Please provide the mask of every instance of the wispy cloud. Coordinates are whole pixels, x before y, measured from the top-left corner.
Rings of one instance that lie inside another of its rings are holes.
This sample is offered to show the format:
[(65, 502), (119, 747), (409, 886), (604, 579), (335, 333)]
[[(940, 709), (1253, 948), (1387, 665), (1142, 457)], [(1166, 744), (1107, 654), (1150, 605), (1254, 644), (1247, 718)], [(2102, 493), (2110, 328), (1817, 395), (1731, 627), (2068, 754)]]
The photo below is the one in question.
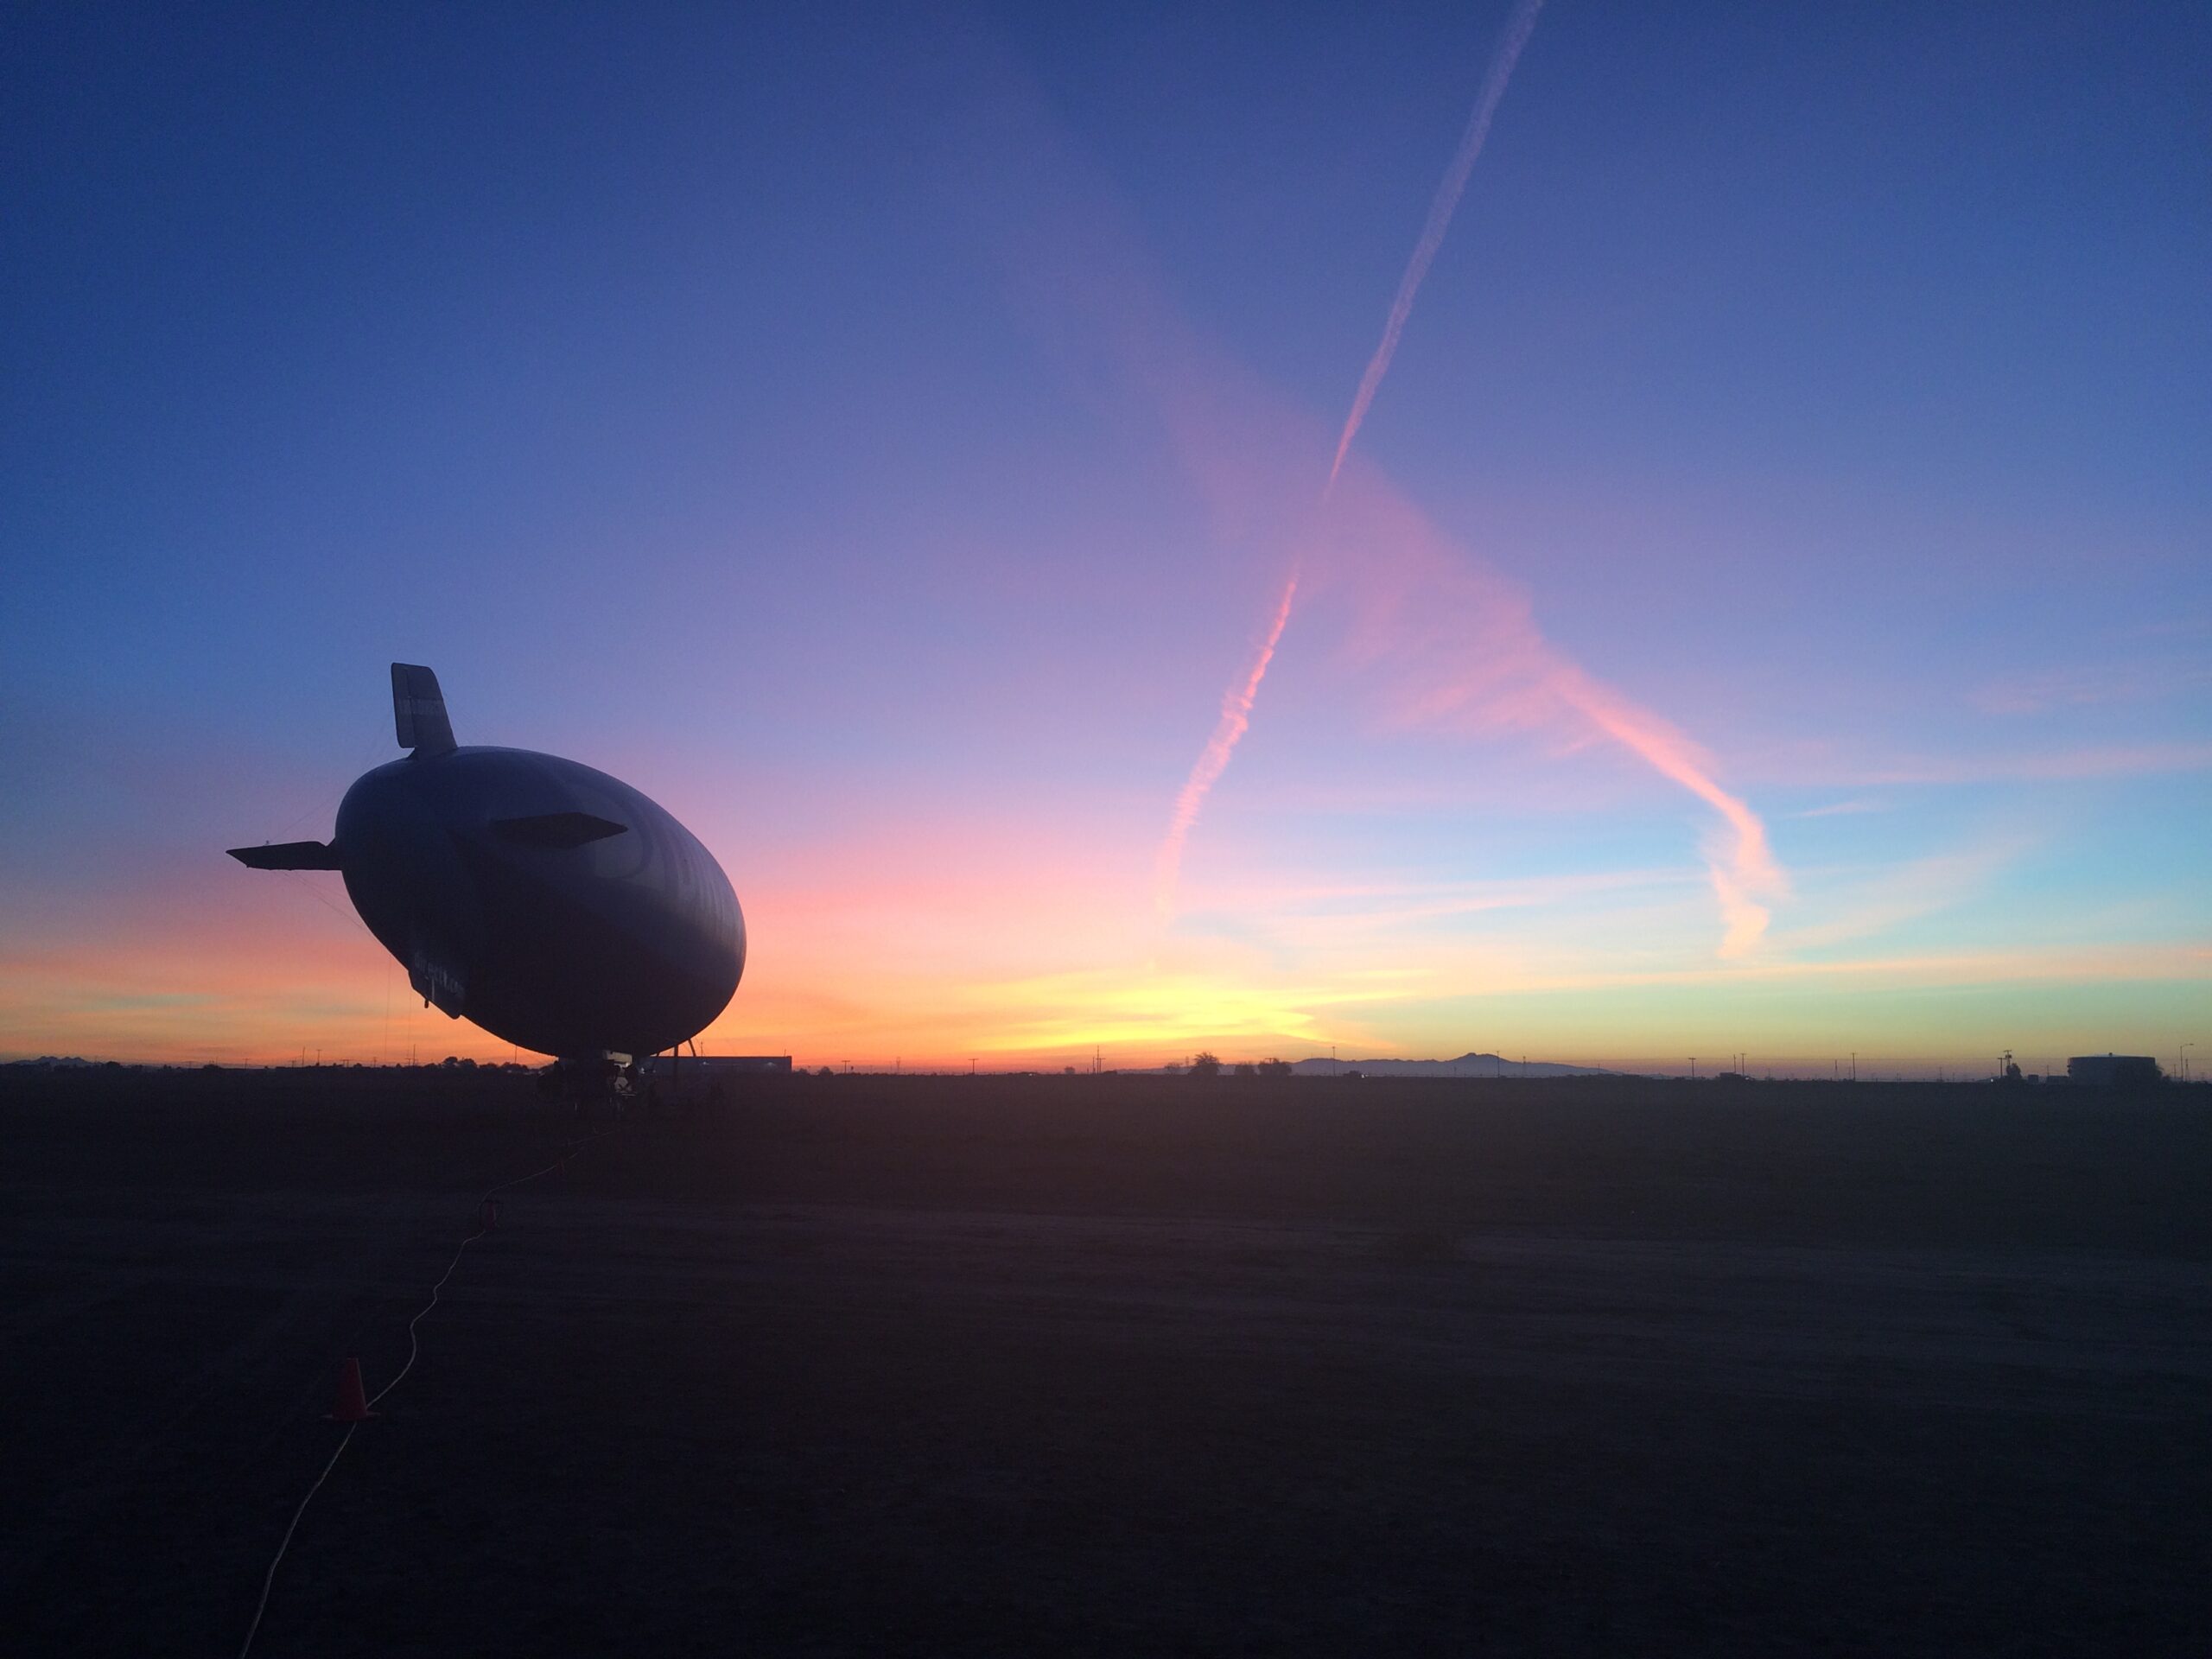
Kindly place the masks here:
[(1878, 812), (1888, 810), (1885, 803), (1867, 798), (1855, 798), (1796, 811), (1786, 816), (1798, 819), (1812, 819)]
[(1482, 880), (1284, 884), (1245, 887), (1227, 896), (1237, 909), (1290, 917), (1355, 917), (1363, 921), (1408, 921), (1502, 910), (1541, 908), (1626, 891), (1684, 885), (1696, 878), (1679, 868), (1581, 872), (1568, 874)]
[(1777, 953), (1786, 956), (1825, 949), (1843, 942), (1880, 935), (1916, 919), (1955, 906), (1978, 895), (2001, 870), (2018, 859), (2032, 842), (2024, 835), (2003, 835), (1980, 844), (1920, 858), (1878, 872), (1831, 893), (1819, 906), (1827, 916), (1778, 933), (1774, 942)]
[(1484, 986), (1490, 994), (1527, 994), (1664, 985), (1689, 986), (1830, 980), (1875, 980), (1891, 988), (1975, 986), (2032, 982), (2122, 982), (2212, 981), (2212, 945), (2196, 944), (2032, 948), (1876, 956), (1819, 960), (1764, 958), (1756, 963), (1658, 969), (1646, 971), (1591, 971), (1525, 976), (1512, 983)]
[(2162, 700), (2212, 686), (2212, 667), (2198, 661), (2167, 660), (2056, 666), (1991, 682), (1972, 691), (1968, 701), (1984, 712), (1999, 715), (2033, 715), (2068, 708)]
[(1745, 759), (1745, 768), (1768, 787), (1839, 791), (1853, 801), (1904, 789), (1959, 787), (2012, 783), (2063, 782), (2093, 779), (2181, 774), (2212, 769), (2212, 742), (2185, 741), (2107, 741), (1980, 753), (1878, 750), (1870, 744), (1801, 738)]
[(2195, 772), (2212, 768), (2212, 743), (2145, 743), (2089, 746), (2041, 753), (1982, 757), (1919, 757), (1831, 771), (1821, 781), (1844, 786), (1958, 785), (2010, 782), (2066, 781)]

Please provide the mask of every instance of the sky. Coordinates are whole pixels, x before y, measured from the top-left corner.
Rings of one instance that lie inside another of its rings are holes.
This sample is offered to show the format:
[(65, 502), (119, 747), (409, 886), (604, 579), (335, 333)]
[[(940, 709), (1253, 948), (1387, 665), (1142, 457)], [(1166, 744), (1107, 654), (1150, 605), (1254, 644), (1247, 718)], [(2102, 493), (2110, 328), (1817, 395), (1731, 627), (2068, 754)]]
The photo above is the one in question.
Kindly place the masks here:
[[(1153, 1066), (1188, 1056), (1519, 1056), (1675, 1071), (1744, 1052), (1754, 1071), (1925, 1075), (2114, 1050), (2212, 1061), (2212, 14), (2193, 6), (1644, 6), (1551, 0), (1538, 16), (1332, 489), (1330, 461), (1508, 25), (1510, 6), (986, 8), (8, 8), (0, 40), (0, 1054), (237, 1062), (508, 1054), (416, 1000), (328, 874), (247, 873), (222, 848), (327, 835), (346, 784), (394, 756), (386, 664), (433, 664), (461, 740), (548, 750), (613, 771), (666, 804), (717, 854), (747, 917), (747, 977), (700, 1047), (842, 1065)], [(1248, 685), (1250, 705), (1167, 870), (1162, 849), (1224, 709)]]

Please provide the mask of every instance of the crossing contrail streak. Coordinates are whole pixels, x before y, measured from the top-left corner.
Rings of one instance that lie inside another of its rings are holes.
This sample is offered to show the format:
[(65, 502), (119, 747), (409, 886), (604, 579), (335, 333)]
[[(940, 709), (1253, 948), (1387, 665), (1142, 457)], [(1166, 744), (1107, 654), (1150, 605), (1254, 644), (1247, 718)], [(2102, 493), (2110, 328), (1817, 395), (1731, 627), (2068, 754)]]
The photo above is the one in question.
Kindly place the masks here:
[[(1478, 100), (1460, 144), (1434, 195), (1421, 236), (1394, 300), (1381, 343), (1366, 367), (1344, 424), (1320, 499), (1326, 503), (1351, 444), (1391, 361), (1419, 288), (1436, 255), (1475, 162), (1479, 156), (1507, 83), (1536, 22), (1544, 0), (1519, 0), (1492, 56)], [(1245, 675), (1225, 696), (1219, 720), (1177, 798), (1170, 827), (1156, 857), (1155, 906), (1163, 917), (1173, 917), (1184, 846), (1211, 788), (1223, 773), (1248, 726), (1252, 708), (1287, 620), (1301, 575), (1302, 558), (1293, 564), (1262, 644)]]
[(1354, 438), (1389, 366), (1418, 291), (1443, 240), (1471, 170), (1480, 155), (1508, 82), (1536, 22), (1544, 0), (1519, 0), (1494, 54), (1478, 102), (1457, 152), (1433, 199), (1423, 231), (1400, 283), (1381, 340), (1365, 370), (1342, 431), (1330, 471), (1327, 488), (1332, 488)]

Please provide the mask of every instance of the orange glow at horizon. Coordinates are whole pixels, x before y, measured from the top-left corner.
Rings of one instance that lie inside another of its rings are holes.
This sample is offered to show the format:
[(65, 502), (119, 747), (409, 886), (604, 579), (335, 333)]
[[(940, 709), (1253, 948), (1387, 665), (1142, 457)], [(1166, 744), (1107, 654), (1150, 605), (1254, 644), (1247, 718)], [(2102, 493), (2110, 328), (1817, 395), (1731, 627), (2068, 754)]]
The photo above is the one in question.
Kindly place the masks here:
[[(747, 978), (731, 1007), (699, 1039), (703, 1052), (791, 1052), (803, 1063), (953, 1070), (1075, 1063), (1098, 1047), (1112, 1067), (1156, 1067), (1207, 1047), (1235, 1058), (1458, 1053), (1517, 1032), (1533, 1057), (1595, 1065), (1669, 1051), (1725, 1006), (1732, 1046), (1815, 1056), (1830, 1042), (1837, 992), (1891, 999), (1887, 1046), (1895, 1054), (1957, 1058), (1942, 994), (2011, 987), (2007, 1002), (2056, 998), (2039, 1027), (2061, 1031), (2101, 985), (2151, 1008), (2200, 999), (2212, 976), (2212, 949), (2201, 944), (1902, 950), (1878, 934), (2005, 861), (2004, 846), (1827, 899), (1840, 919), (1772, 941), (1768, 951), (1717, 963), (1683, 948), (1697, 889), (1688, 872), (1663, 869), (1435, 889), (1269, 880), (1222, 898), (1268, 931), (1160, 938), (1130, 883), (1084, 882), (1097, 848), (971, 845), (951, 835), (855, 840), (741, 879), (755, 928)], [(505, 1043), (423, 1006), (379, 945), (286, 880), (263, 887), (243, 872), (212, 899), (201, 892), (137, 939), (44, 949), (17, 938), (0, 957), (0, 1052), (176, 1062), (353, 1061), (516, 1057)], [(220, 902), (237, 894), (251, 913), (226, 914)], [(1876, 926), (1859, 950), (1852, 917)]]

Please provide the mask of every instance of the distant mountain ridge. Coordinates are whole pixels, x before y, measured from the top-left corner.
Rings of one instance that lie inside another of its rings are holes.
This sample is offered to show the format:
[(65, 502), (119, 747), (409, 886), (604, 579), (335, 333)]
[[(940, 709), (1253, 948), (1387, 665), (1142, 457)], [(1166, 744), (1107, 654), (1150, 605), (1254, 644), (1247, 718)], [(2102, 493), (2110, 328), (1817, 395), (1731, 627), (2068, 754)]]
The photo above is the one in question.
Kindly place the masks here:
[(1292, 1069), (1296, 1076), (1337, 1076), (1356, 1071), (1365, 1077), (1546, 1077), (1621, 1075), (1603, 1068), (1580, 1066), (1553, 1062), (1507, 1060), (1494, 1053), (1469, 1052), (1453, 1059), (1407, 1059), (1382, 1058), (1342, 1060), (1311, 1058), (1297, 1062)]

